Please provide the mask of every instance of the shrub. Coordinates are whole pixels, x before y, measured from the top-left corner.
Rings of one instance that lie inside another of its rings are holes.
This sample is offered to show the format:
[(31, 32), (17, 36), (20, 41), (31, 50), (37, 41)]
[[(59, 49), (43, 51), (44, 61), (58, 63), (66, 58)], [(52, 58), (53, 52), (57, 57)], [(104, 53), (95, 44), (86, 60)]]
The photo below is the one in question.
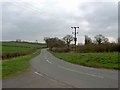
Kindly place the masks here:
[(33, 48), (35, 49), (28, 50), (30, 51), (18, 52), (12, 52), (6, 53), (2, 53), (2, 54), (1, 58), (2, 56), (2, 60), (10, 58), (18, 57), (19, 56), (24, 56), (32, 53), (36, 51), (38, 49)]
[(66, 47), (61, 47), (63, 48), (59, 47), (54, 47), (50, 50), (56, 52), (69, 52), (70, 50), (70, 48)]
[(110, 52), (119, 51), (120, 45), (116, 44), (106, 44), (96, 45), (93, 44), (89, 45), (82, 45), (77, 47), (77, 52)]

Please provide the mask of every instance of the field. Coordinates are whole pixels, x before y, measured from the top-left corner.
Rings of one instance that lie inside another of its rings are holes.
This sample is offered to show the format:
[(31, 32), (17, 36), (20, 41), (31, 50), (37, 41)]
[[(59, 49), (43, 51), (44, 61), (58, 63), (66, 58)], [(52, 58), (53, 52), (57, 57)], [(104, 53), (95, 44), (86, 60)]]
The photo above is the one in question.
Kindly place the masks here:
[(44, 48), (47, 46), (43, 44), (31, 43), (26, 43), (10, 42), (3, 42), (2, 45), (2, 61), (3, 59), (2, 64), (2, 78), (4, 79), (14, 75), (17, 75), (26, 71), (29, 70), (29, 62), (31, 59), (39, 54), (40, 54), (40, 49)]
[(2, 45), (2, 57), (3, 61), (5, 59), (21, 56), (24, 56), (30, 54), (34, 52), (38, 49), (46, 47), (47, 46), (43, 44), (42, 46), (42, 44), (34, 43), (27, 43), (23, 42), (25, 43), (17, 42), (3, 42)]
[(23, 51), (27, 51), (31, 49), (32, 48), (20, 47), (8, 46), (2, 46), (2, 53), (17, 52), (19, 51), (19, 52)]
[(118, 59), (118, 52), (112, 52), (106, 53), (108, 52), (98, 53), (64, 53), (52, 52), (55, 56), (68, 62), (81, 65), (85, 66), (94, 67), (101, 68), (116, 69), (120, 69), (118, 65), (119, 63), (120, 65), (120, 61)]
[(35, 48), (47, 47), (45, 46), (47, 45), (42, 44), (44, 45), (36, 43), (32, 43), (22, 42), (23, 43), (19, 42), (2, 42), (2, 46), (11, 46), (20, 47), (18, 46), (22, 47)]
[(14, 75), (18, 75), (27, 71), (30, 69), (29, 66), (29, 62), (33, 57), (37, 56), (40, 52), (40, 50), (39, 50), (34, 53), (30, 55), (23, 56), (15, 58), (14, 58), (7, 60), (6, 60), (2, 62), (2, 78), (5, 79), (9, 77)]

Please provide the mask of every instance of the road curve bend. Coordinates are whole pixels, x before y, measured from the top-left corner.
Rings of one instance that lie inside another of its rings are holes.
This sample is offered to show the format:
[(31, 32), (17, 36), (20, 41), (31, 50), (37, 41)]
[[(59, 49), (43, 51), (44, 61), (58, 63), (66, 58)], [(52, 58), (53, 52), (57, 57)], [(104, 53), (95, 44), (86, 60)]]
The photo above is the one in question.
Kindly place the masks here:
[(55, 57), (49, 52), (48, 53), (47, 49), (42, 49), (40, 55), (31, 60), (31, 62), (30, 62), (32, 67), (35, 71), (35, 73), (41, 76), (46, 76), (52, 79), (67, 85), (71, 87), (82, 88), (118, 88), (118, 72), (119, 71), (115, 70), (99, 69), (87, 67), (82, 66), (69, 63), (59, 59)]

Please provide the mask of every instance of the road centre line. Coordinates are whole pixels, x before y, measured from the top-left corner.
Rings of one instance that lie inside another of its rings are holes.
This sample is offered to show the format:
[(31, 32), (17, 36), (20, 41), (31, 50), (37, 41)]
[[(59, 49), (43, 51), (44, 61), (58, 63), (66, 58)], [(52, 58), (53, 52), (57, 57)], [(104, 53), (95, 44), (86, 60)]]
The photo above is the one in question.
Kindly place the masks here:
[(49, 63), (51, 64), (53, 63), (48, 60), (45, 60)]
[(36, 74), (40, 76), (44, 76), (43, 75), (37, 72), (33, 72)]
[(76, 73), (88, 75), (93, 77), (104, 78), (103, 76), (99, 76), (99, 75), (92, 74), (81, 72), (67, 68), (63, 66), (61, 66), (59, 65), (58, 67), (69, 71), (76, 72)]

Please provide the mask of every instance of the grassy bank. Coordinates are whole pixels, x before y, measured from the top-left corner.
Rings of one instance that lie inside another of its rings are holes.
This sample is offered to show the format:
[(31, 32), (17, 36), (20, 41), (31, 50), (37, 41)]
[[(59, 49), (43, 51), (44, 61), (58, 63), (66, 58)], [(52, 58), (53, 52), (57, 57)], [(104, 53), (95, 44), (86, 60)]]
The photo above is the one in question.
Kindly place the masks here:
[(5, 79), (9, 77), (10, 76), (17, 75), (26, 71), (29, 70), (29, 62), (33, 57), (37, 56), (40, 52), (40, 50), (37, 50), (37, 51), (30, 55), (23, 56), (10, 59), (6, 60), (5, 59), (2, 63), (2, 78)]
[(120, 67), (117, 65), (120, 64), (120, 61), (118, 61), (118, 52), (114, 52), (106, 53), (107, 52), (99, 53), (64, 53), (52, 52), (53, 54), (54, 55), (59, 58), (71, 63), (77, 64), (85, 66), (93, 67), (102, 68), (117, 69), (119, 69), (120, 71)]

